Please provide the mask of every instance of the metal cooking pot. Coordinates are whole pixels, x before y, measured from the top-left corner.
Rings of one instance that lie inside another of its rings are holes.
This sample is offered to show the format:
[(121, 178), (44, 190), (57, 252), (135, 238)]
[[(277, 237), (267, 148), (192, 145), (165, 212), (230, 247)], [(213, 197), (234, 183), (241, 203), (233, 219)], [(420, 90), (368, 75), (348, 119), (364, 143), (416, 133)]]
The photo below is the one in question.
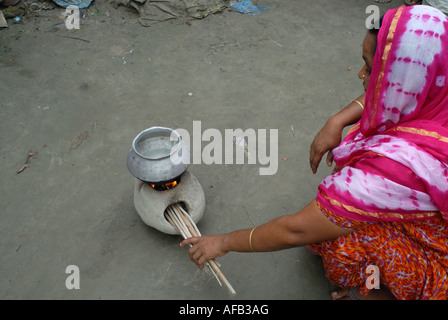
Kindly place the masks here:
[(190, 152), (187, 146), (183, 142), (182, 137), (173, 129), (162, 127), (152, 127), (143, 131), (133, 140), (132, 147), (127, 158), (127, 165), (128, 169), (133, 176), (145, 182), (158, 183), (168, 181), (176, 178), (186, 171), (190, 163)]

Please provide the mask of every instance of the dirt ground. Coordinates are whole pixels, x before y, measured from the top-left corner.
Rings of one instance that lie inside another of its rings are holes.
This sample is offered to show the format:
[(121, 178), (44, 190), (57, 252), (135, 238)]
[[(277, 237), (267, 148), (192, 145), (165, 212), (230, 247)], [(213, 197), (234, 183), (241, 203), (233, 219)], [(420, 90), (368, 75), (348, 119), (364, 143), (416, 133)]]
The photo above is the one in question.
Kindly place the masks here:
[[(126, 7), (113, 8), (107, 1), (96, 0), (86, 11), (79, 30), (67, 30), (63, 18), (65, 9), (59, 7), (25, 14), (18, 23), (8, 19), (9, 28), (0, 29), (0, 220), (0, 299), (229, 299), (229, 294), (209, 273), (198, 269), (188, 259), (187, 249), (178, 247), (181, 237), (164, 234), (144, 224), (133, 206), (133, 179), (126, 167), (126, 159), (134, 136), (153, 125), (192, 130), (193, 121), (201, 121), (202, 129), (278, 129), (278, 171), (272, 176), (259, 176), (259, 165), (215, 164), (192, 164), (188, 170), (196, 176), (204, 189), (206, 200), (205, 215), (197, 225), (203, 234), (221, 233), (260, 224), (278, 216), (296, 212), (315, 197), (318, 184), (332, 169), (322, 165), (314, 176), (309, 167), (309, 145), (327, 118), (363, 92), (357, 73), (362, 66), (361, 45), (365, 33), (366, 7), (376, 3), (372, 0), (314, 1), (280, 0), (258, 1), (258, 5), (268, 5), (269, 9), (256, 17), (228, 9), (200, 20), (177, 19), (145, 27), (138, 23), (136, 12)], [(273, 253), (255, 254), (231, 253), (218, 259), (221, 269), (237, 292), (235, 299), (328, 299), (333, 286), (326, 279), (321, 261), (302, 247)], [(80, 288), (69, 290), (66, 286), (69, 265), (79, 266)], [(377, 4), (383, 15), (388, 8), (400, 6), (403, 1), (393, 0), (388, 4)], [(39, 153), (22, 169), (30, 151)]]

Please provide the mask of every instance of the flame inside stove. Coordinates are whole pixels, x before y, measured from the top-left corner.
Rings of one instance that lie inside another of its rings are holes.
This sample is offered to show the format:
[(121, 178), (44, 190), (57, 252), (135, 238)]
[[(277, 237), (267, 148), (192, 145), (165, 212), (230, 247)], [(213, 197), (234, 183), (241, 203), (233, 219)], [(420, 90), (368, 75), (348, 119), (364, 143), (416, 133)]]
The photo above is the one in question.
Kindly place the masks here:
[(178, 181), (176, 180), (163, 184), (150, 184), (152, 188), (158, 191), (162, 191), (171, 189), (177, 186), (178, 185)]

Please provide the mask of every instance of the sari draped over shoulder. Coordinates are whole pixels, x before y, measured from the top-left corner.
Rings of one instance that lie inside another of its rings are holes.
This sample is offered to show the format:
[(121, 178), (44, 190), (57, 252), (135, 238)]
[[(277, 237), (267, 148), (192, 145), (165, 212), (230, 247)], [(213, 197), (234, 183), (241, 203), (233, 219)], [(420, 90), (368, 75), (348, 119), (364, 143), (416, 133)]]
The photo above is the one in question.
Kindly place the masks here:
[(377, 45), (369, 85), (366, 93), (365, 106), (361, 119), (347, 134), (344, 140), (333, 152), (336, 169), (334, 174), (324, 179), (319, 186), (317, 200), (319, 204), (328, 210), (343, 217), (360, 221), (412, 221), (432, 218), (441, 215), (444, 219), (448, 219), (448, 18), (440, 11), (432, 7), (420, 5), (409, 7), (404, 6), (389, 11), (384, 15), (383, 24), (378, 34)]
[(344, 236), (309, 246), (310, 250), (322, 256), (327, 279), (341, 287), (358, 287), (362, 295), (369, 293), (367, 267), (373, 264), (379, 268), (382, 285), (386, 286), (397, 299), (448, 299), (448, 19), (443, 13), (434, 8), (422, 5), (408, 7), (404, 6), (386, 12), (378, 35), (377, 44), (369, 85), (366, 93), (365, 108), (359, 122), (351, 128), (342, 142), (333, 152), (336, 168), (334, 173), (322, 181), (318, 188), (317, 203), (323, 213), (335, 224), (352, 232)]

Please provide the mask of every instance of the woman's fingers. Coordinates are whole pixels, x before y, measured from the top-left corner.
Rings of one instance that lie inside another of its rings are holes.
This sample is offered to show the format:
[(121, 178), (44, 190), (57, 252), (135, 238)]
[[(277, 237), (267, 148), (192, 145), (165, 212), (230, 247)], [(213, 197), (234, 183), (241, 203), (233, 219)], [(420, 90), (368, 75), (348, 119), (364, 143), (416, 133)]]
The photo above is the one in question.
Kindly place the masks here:
[(321, 151), (320, 149), (316, 147), (315, 142), (313, 142), (310, 149), (310, 166), (312, 170), (313, 174), (315, 174), (320, 163), (324, 153), (325, 153), (325, 151)]
[(330, 168), (332, 165), (334, 157), (331, 149), (329, 152), (328, 150), (327, 159), (327, 164)]
[(187, 245), (193, 245), (197, 243), (199, 241), (199, 237), (193, 237), (186, 239), (180, 243), (180, 246), (183, 247)]
[(195, 247), (191, 247), (193, 248), (190, 248), (190, 258), (202, 271), (204, 264), (205, 264), (207, 260), (203, 258), (203, 257), (202, 253), (197, 250), (195, 251), (192, 249)]
[(203, 250), (197, 244), (201, 241), (200, 237), (192, 237), (185, 240), (180, 243), (180, 246), (183, 247), (187, 245), (192, 245), (192, 246), (189, 250), (189, 254), (190, 260), (194, 263), (202, 270), (204, 266), (204, 265), (207, 261), (207, 259), (204, 254)]

